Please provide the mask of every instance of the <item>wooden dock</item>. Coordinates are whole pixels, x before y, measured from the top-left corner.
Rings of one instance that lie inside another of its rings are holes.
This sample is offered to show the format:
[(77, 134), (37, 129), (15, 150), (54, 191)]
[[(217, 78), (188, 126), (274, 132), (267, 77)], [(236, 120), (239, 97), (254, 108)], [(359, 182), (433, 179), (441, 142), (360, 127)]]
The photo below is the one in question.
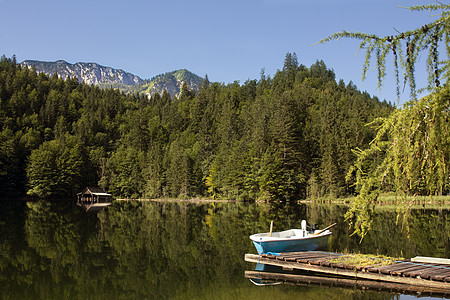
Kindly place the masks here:
[(415, 290), (422, 292), (427, 289), (432, 292), (450, 295), (450, 264), (442, 263), (423, 262), (407, 260), (401, 261), (397, 261), (393, 264), (387, 265), (377, 265), (359, 266), (347, 265), (343, 263), (336, 263), (336, 258), (343, 254), (317, 251), (307, 251), (305, 252), (299, 252), (281, 253), (277, 255), (264, 254), (260, 255), (250, 254), (245, 254), (245, 261), (250, 262), (276, 266), (286, 269), (294, 269), (314, 272), (318, 274), (349, 279), (357, 279), (383, 282), (390, 285), (394, 284), (398, 289), (399, 285), (405, 285), (405, 290)]

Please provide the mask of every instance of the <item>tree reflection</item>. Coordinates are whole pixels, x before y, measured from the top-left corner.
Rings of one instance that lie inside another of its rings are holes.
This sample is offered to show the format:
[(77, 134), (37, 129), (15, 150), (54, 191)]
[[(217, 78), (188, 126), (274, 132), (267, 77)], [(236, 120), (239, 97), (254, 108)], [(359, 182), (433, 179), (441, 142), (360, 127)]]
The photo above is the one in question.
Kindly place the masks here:
[[(360, 244), (359, 237), (349, 235), (351, 231), (343, 219), (348, 208), (344, 205), (314, 204), (280, 204), (211, 203), (123, 202), (119, 201), (97, 214), (85, 214), (79, 207), (57, 205), (42, 201), (30, 203), (20, 209), (25, 212), (13, 214), (4, 209), (0, 215), (0, 294), (7, 299), (21, 298), (45, 299), (56, 298), (206, 298), (215, 293), (225, 298), (230, 297), (231, 293), (242, 296), (260, 294), (244, 278), (243, 271), (252, 267), (243, 261), (244, 253), (256, 253), (248, 237), (251, 233), (268, 231), (271, 219), (275, 222), (275, 230), (299, 227), (302, 219), (321, 228), (336, 222), (327, 250), (339, 252), (345, 251), (408, 257), (419, 255), (425, 256), (450, 257), (449, 243), (449, 210), (413, 210), (407, 227), (402, 228), (396, 224), (396, 211), (382, 208), (376, 211), (373, 229)], [(310, 288), (306, 294), (313, 293)]]

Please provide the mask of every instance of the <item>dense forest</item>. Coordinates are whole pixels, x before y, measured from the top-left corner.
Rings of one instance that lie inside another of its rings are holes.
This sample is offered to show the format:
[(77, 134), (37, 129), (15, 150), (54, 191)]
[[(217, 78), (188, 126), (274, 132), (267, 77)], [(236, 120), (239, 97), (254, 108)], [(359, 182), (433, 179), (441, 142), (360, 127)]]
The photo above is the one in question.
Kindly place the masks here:
[(375, 136), (375, 129), (366, 125), (377, 117), (386, 117), (395, 110), (391, 104), (359, 91), (353, 83), (345, 84), (343, 80), (336, 81), (334, 72), (320, 60), (309, 67), (299, 64), (296, 53), (286, 53), (283, 68), (271, 77), (261, 73), (260, 79), (226, 84), (207, 81), (207, 76), (198, 91), (189, 90), (185, 84), (178, 97), (172, 97), (166, 92), (149, 97), (142, 95), (128, 95), (115, 89), (105, 89), (80, 83), (75, 79), (62, 80), (56, 76), (51, 77), (16, 64), (15, 58), (2, 57), (0, 63), (0, 186), (3, 197), (21, 197), (26, 195), (41, 197), (71, 197), (87, 185), (100, 185), (117, 197), (150, 198), (161, 197), (208, 197), (244, 200), (295, 200), (308, 197), (343, 196), (355, 193), (353, 182), (346, 182), (345, 175), (357, 158), (351, 149), (366, 148)]

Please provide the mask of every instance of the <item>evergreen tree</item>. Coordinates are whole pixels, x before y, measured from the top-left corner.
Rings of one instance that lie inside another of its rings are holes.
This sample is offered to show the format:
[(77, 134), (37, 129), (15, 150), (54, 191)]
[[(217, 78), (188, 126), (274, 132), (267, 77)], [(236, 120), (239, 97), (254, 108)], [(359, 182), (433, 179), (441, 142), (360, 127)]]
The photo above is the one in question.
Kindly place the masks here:
[(189, 91), (184, 84), (180, 95), (172, 98), (167, 91), (150, 97), (139, 95), (127, 95), (117, 90), (80, 84), (73, 79), (63, 80), (55, 76), (49, 77), (32, 69), (23, 69), (10, 59), (2, 58), (0, 64), (0, 187), (10, 195), (22, 195), (26, 193), (42, 197), (72, 196), (85, 185), (100, 185), (117, 197), (183, 197), (210, 196), (241, 200), (299, 200), (315, 189), (316, 196), (345, 195), (354, 191), (344, 182), (343, 176), (354, 161), (350, 149), (356, 147), (365, 148), (374, 135), (370, 127), (363, 126), (378, 116), (384, 116), (392, 112), (392, 106), (360, 92), (351, 84), (336, 83), (333, 72), (321, 60), (309, 68), (299, 64), (296, 54), (287, 53), (282, 71), (278, 70), (273, 79), (263, 74), (260, 80), (248, 80), (242, 86), (237, 82), (227, 84), (211, 83), (206, 76), (202, 87), (197, 91)]
[(30, 156), (29, 163), (27, 167), (27, 174), (29, 187), (28, 194), (32, 196), (45, 197), (73, 195), (82, 188), (84, 181), (83, 172), (86, 161), (81, 148), (77, 143), (74, 137), (69, 136), (65, 136), (60, 139), (44, 142), (39, 148), (32, 151)]

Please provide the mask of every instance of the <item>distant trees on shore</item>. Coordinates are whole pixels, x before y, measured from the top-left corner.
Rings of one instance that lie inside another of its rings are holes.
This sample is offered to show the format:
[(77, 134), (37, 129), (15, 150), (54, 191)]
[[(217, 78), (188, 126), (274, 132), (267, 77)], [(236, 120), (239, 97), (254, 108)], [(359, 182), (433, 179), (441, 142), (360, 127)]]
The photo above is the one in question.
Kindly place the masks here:
[(287, 53), (282, 69), (271, 78), (262, 73), (260, 80), (249, 80), (242, 84), (236, 82), (228, 84), (212, 83), (206, 79), (199, 91), (192, 91), (184, 86), (179, 97), (172, 97), (166, 92), (151, 97), (125, 94), (113, 89), (103, 89), (78, 83), (76, 79), (61, 80), (56, 76), (50, 77), (19, 66), (13, 58), (2, 57), (0, 63), (0, 187), (4, 196), (13, 197), (28, 195), (42, 197), (72, 196), (86, 185), (100, 185), (117, 197), (211, 197), (244, 200), (296, 200), (308, 197), (343, 196), (355, 193), (355, 186), (344, 178), (356, 158), (351, 149), (366, 148), (375, 136), (374, 128), (365, 125), (379, 117), (386, 117), (395, 110), (391, 104), (361, 92), (351, 83), (346, 85), (342, 80), (336, 81), (334, 73), (321, 60), (309, 67), (299, 64), (295, 54)]

